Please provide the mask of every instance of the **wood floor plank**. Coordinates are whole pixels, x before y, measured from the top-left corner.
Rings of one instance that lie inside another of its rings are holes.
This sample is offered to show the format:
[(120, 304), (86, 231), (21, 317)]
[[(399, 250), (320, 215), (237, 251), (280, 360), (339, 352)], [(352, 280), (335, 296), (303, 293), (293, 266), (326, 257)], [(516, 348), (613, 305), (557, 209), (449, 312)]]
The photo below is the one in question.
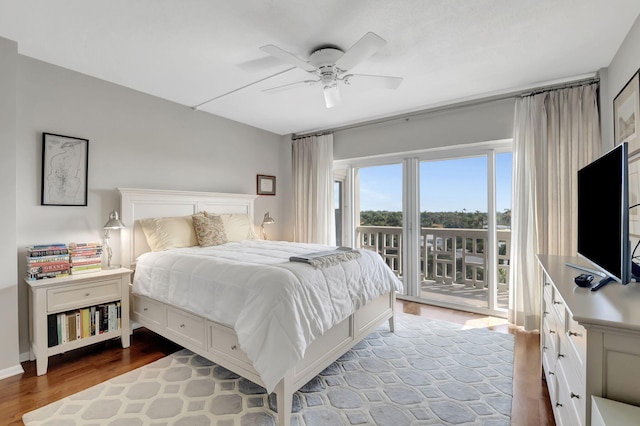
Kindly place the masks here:
[[(23, 362), (24, 373), (0, 381), (0, 425), (22, 425), (21, 417), (25, 413), (152, 362), (178, 350), (179, 346), (143, 328), (135, 330), (129, 348), (122, 349), (119, 338), (50, 357), (48, 373), (37, 377), (35, 362)], [(513, 334), (515, 342), (512, 414), (512, 425), (555, 425), (547, 391), (540, 370), (539, 334), (535, 332), (526, 332), (507, 323), (503, 319), (399, 300), (396, 306), (398, 311), (435, 319), (456, 323), (475, 328), (487, 328), (500, 332)]]

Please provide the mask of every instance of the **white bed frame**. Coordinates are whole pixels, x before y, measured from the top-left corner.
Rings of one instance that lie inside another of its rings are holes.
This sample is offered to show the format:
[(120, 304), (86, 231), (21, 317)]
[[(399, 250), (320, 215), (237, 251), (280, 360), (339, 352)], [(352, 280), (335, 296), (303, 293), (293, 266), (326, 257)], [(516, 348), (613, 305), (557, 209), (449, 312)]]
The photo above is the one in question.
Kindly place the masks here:
[[(169, 305), (144, 297), (131, 295), (130, 319), (155, 332), (263, 387), (263, 382), (247, 357), (239, 347), (237, 336), (232, 328)], [(180, 191), (120, 188), (122, 221), (127, 227), (121, 231), (122, 253), (122, 266), (135, 268), (135, 260), (141, 254), (151, 250), (137, 221), (146, 218), (190, 215), (202, 211), (222, 213), (245, 213), (254, 219), (254, 195)], [(395, 331), (395, 292), (391, 291), (367, 304), (311, 344), (302, 360), (290, 368), (274, 390), (277, 397), (277, 425), (290, 426), (293, 395), (296, 391), (379, 326), (384, 320), (388, 320), (390, 330)]]

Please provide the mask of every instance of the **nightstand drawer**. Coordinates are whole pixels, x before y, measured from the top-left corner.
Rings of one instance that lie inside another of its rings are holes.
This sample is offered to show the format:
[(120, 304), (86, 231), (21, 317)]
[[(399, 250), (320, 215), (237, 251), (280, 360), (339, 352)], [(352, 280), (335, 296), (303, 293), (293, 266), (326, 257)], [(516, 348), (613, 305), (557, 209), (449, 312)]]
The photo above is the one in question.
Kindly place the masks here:
[(167, 327), (169, 331), (175, 333), (179, 337), (185, 339), (199, 347), (204, 348), (204, 320), (201, 318), (190, 314), (186, 312), (172, 309), (168, 309), (167, 314)]
[(80, 284), (76, 286), (70, 286), (48, 289), (47, 292), (47, 308), (48, 312), (58, 312), (88, 306), (120, 299), (122, 297), (121, 290), (121, 281), (114, 279), (95, 282), (88, 284)]

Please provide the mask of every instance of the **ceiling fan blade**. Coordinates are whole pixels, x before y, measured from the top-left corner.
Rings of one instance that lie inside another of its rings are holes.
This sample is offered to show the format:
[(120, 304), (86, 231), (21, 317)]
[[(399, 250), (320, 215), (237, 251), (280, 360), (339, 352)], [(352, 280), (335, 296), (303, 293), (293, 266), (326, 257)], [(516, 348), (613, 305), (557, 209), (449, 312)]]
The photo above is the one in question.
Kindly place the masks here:
[(360, 88), (385, 89), (397, 89), (404, 79), (399, 77), (373, 75), (357, 74), (350, 74), (343, 77), (342, 79), (345, 84)]
[(273, 56), (287, 63), (291, 64), (304, 70), (309, 72), (313, 72), (317, 69), (307, 62), (292, 54), (274, 45), (269, 44), (264, 46), (260, 47), (260, 50)]
[(275, 93), (307, 85), (312, 85), (318, 82), (320, 80), (306, 80), (304, 81), (300, 81), (283, 85), (270, 88), (262, 90), (263, 92), (268, 93)]
[(327, 108), (332, 108), (340, 103), (340, 94), (338, 89), (337, 84), (334, 84), (329, 86), (325, 86), (323, 90), (325, 102)]
[(386, 41), (376, 34), (372, 32), (368, 32), (338, 59), (335, 64), (336, 67), (344, 72), (351, 69), (362, 61), (370, 56), (386, 44)]

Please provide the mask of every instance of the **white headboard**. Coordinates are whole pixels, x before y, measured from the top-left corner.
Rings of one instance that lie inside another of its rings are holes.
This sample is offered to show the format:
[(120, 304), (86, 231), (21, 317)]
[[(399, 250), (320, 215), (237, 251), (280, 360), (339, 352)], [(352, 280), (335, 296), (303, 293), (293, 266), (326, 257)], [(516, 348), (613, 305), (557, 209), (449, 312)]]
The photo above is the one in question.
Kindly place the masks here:
[(127, 228), (121, 230), (121, 262), (124, 267), (134, 267), (138, 256), (150, 250), (138, 221), (145, 218), (158, 217), (184, 216), (203, 211), (219, 213), (247, 213), (253, 222), (254, 216), (254, 201), (258, 195), (167, 190), (119, 188), (121, 200), (121, 219)]

